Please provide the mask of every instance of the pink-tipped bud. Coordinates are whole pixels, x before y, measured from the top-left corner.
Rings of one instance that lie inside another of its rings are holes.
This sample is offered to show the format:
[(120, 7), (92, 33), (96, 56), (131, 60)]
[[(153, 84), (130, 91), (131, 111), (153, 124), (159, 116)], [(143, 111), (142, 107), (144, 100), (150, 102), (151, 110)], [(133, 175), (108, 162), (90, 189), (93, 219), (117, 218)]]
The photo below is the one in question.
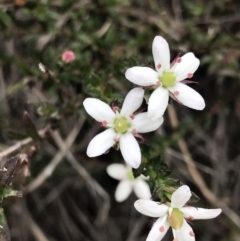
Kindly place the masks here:
[(76, 57), (73, 51), (67, 50), (63, 52), (61, 57), (63, 62), (66, 63), (70, 63), (74, 61)]

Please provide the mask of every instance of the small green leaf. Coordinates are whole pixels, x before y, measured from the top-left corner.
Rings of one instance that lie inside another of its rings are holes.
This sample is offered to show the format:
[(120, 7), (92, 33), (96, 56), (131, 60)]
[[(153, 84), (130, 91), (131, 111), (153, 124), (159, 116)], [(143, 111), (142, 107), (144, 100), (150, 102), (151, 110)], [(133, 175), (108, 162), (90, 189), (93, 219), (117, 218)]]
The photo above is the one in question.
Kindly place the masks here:
[(19, 91), (23, 88), (25, 87), (28, 82), (29, 81), (25, 79), (21, 81), (13, 84), (8, 87), (7, 91), (7, 95), (11, 95)]
[(2, 208), (0, 208), (0, 241), (11, 241), (10, 233), (7, 222), (5, 217), (4, 212)]
[(0, 202), (2, 202), (4, 198), (11, 197), (9, 196), (21, 197), (23, 196), (22, 191), (13, 190), (13, 189), (6, 187), (0, 187)]

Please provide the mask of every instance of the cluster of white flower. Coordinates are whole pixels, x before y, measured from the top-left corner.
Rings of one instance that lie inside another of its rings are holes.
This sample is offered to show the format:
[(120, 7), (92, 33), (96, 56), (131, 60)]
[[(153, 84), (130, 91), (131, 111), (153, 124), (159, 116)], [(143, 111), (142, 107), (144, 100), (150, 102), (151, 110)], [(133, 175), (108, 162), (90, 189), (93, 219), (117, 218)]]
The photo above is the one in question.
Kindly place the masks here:
[(191, 78), (198, 67), (200, 62), (192, 53), (188, 53), (181, 57), (177, 57), (170, 65), (170, 52), (168, 44), (165, 39), (160, 36), (156, 36), (153, 42), (152, 49), (156, 71), (148, 67), (133, 67), (127, 70), (125, 75), (128, 80), (143, 87), (150, 87), (154, 90), (149, 99), (148, 106), (148, 111), (143, 113), (134, 114), (142, 104), (144, 96), (144, 88), (135, 88), (128, 93), (125, 99), (121, 110), (115, 107), (112, 109), (110, 106), (98, 99), (92, 98), (87, 98), (83, 103), (87, 113), (93, 117), (97, 121), (101, 123), (107, 130), (94, 137), (88, 146), (87, 153), (88, 157), (96, 157), (106, 152), (111, 147), (116, 144), (119, 146), (124, 159), (131, 167), (138, 168), (141, 162), (141, 155), (139, 146), (134, 136), (138, 137), (140, 133), (144, 133), (153, 131), (159, 128), (163, 121), (163, 115), (167, 107), (169, 100), (169, 95), (178, 102), (184, 105), (197, 110), (202, 110), (205, 106), (204, 99), (196, 91), (184, 84), (185, 78)]
[[(125, 201), (132, 191), (141, 199), (135, 202), (134, 206), (141, 213), (148, 216), (158, 218), (148, 236), (146, 241), (160, 241), (171, 225), (173, 231), (174, 241), (191, 241), (195, 240), (195, 235), (185, 219), (191, 220), (196, 219), (207, 219), (216, 217), (221, 213), (221, 209), (204, 209), (184, 206), (191, 197), (191, 193), (188, 186), (182, 186), (172, 193), (171, 199), (171, 203), (158, 203), (150, 200), (151, 196), (149, 187), (144, 176), (134, 177), (132, 172), (132, 168), (138, 168), (141, 163), (141, 153), (139, 145), (135, 137), (142, 138), (140, 134), (154, 131), (160, 127), (163, 122), (163, 115), (168, 105), (169, 100), (169, 96), (181, 104), (193, 109), (200, 110), (204, 109), (205, 103), (201, 95), (185, 84), (193, 82), (185, 79), (191, 78), (201, 62), (190, 52), (181, 57), (177, 56), (171, 64), (170, 61), (170, 52), (168, 44), (166, 40), (160, 36), (155, 36), (152, 46), (153, 56), (156, 70), (146, 67), (133, 67), (126, 70), (125, 77), (131, 82), (142, 87), (135, 88), (128, 93), (120, 110), (117, 106), (112, 108), (107, 104), (96, 98), (88, 98), (84, 100), (83, 104), (88, 114), (103, 126), (106, 130), (94, 137), (89, 144), (87, 150), (88, 157), (95, 157), (103, 154), (113, 146), (118, 146), (127, 165), (117, 164), (112, 164), (107, 168), (107, 172), (111, 177), (120, 181), (115, 193), (115, 199), (119, 202)], [(153, 89), (153, 91), (148, 101), (148, 111), (142, 113), (136, 112), (140, 107), (144, 98), (144, 88)]]

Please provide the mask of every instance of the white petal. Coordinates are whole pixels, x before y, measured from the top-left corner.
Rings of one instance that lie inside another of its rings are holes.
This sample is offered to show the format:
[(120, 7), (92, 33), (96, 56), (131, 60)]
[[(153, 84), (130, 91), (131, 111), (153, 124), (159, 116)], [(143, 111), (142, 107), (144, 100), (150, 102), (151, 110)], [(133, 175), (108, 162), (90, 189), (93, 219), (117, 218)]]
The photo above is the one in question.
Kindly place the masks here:
[(141, 163), (141, 155), (140, 148), (138, 143), (134, 137), (131, 133), (125, 133), (127, 134), (121, 135), (119, 143), (120, 143), (120, 149), (124, 159), (132, 168), (138, 168)]
[(124, 180), (119, 183), (115, 192), (115, 198), (117, 202), (121, 202), (127, 199), (132, 191), (132, 187), (131, 183), (127, 180)]
[(172, 229), (173, 231), (174, 239), (178, 240), (179, 241), (195, 241), (195, 236), (193, 231), (189, 224), (184, 220), (183, 223), (182, 227), (178, 230)]
[(126, 70), (125, 76), (129, 81), (137, 85), (144, 86), (148, 86), (157, 85), (155, 84), (159, 81), (158, 78), (158, 73), (152, 69), (148, 67), (133, 67)]
[(144, 94), (144, 90), (141, 88), (134, 88), (128, 93), (123, 103), (123, 105), (120, 114), (123, 115), (130, 115), (134, 113), (141, 105), (143, 101)]
[(115, 116), (115, 114), (108, 104), (98, 99), (94, 98), (88, 98), (84, 100), (83, 105), (87, 113), (95, 119), (96, 121), (101, 122), (105, 120), (106, 121), (111, 123), (113, 120)]
[(200, 63), (199, 59), (195, 57), (195, 55), (191, 52), (189, 52), (181, 57), (181, 61), (179, 64), (178, 62), (175, 68), (174, 67), (174, 72), (176, 76), (178, 82), (179, 81), (183, 80), (187, 78), (188, 78), (188, 74), (194, 74), (197, 69), (198, 68)]
[(134, 185), (134, 191), (137, 197), (143, 199), (149, 199), (151, 198), (151, 194), (149, 186), (144, 180), (138, 178), (135, 182)]
[(126, 165), (120, 164), (112, 164), (107, 167), (107, 172), (109, 176), (113, 178), (118, 180), (122, 180), (127, 178), (127, 174), (129, 170), (129, 169)]
[(164, 88), (160, 87), (158, 87), (151, 95), (149, 99), (148, 108), (148, 117), (153, 120), (160, 118), (164, 113), (168, 105), (169, 95), (168, 90)]
[[(205, 102), (201, 95), (193, 89), (188, 86), (185, 84), (178, 82), (173, 87), (169, 88), (169, 91), (171, 91), (177, 100), (184, 105), (190, 108), (197, 110), (203, 110), (205, 107)], [(178, 94), (176, 95), (175, 93), (177, 92)]]
[(190, 188), (186, 185), (184, 185), (180, 187), (175, 191), (173, 193), (171, 199), (171, 207), (176, 208), (180, 208), (184, 206), (182, 205), (185, 205), (190, 198), (191, 197), (191, 193)]
[(170, 67), (170, 55), (169, 46), (166, 40), (160, 36), (156, 36), (153, 41), (152, 47), (152, 51), (156, 69), (160, 75), (164, 72), (162, 71), (169, 71)]
[(145, 112), (136, 115), (133, 121), (133, 127), (136, 131), (138, 133), (145, 133), (149, 132), (154, 131), (160, 127), (163, 122), (163, 117), (157, 118), (159, 119), (152, 120), (148, 118), (148, 114), (149, 113)]
[(113, 146), (114, 142), (114, 138), (116, 137), (116, 133), (111, 129), (108, 129), (94, 137), (89, 144), (87, 150), (87, 155), (90, 157), (95, 157), (100, 155), (106, 152), (109, 148)]
[(147, 216), (152, 217), (159, 217), (163, 216), (168, 212), (169, 208), (168, 206), (164, 204), (160, 204), (151, 200), (138, 199), (134, 204), (134, 208), (135, 207), (137, 211)]
[(216, 217), (223, 211), (220, 209), (207, 209), (192, 207), (183, 207), (179, 210), (184, 214), (184, 217), (190, 219), (190, 220), (197, 219), (211, 219)]
[(164, 237), (170, 226), (166, 220), (167, 219), (167, 215), (163, 216), (165, 217), (160, 218), (154, 223), (152, 228), (146, 240), (147, 241), (161, 241), (163, 237)]

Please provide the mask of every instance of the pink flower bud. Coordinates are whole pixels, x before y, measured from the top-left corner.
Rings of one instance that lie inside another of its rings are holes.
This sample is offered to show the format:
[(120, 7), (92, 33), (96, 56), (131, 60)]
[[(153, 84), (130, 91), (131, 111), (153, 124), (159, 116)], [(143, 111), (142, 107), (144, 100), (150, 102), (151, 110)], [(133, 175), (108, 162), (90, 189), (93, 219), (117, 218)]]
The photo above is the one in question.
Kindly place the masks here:
[(70, 63), (74, 61), (76, 57), (75, 56), (74, 52), (69, 50), (67, 50), (63, 52), (61, 57), (63, 62), (66, 63)]

